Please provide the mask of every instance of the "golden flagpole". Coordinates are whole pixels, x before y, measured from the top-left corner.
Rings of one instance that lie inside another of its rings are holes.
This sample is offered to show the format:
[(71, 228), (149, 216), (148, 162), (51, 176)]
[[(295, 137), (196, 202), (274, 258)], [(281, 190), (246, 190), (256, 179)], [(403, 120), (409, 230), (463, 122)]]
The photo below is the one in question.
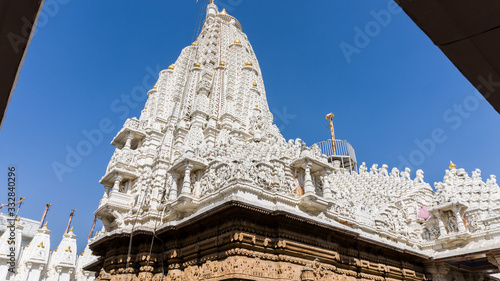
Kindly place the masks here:
[(74, 212), (77, 210), (73, 209), (72, 210), (72, 211), (69, 216), (69, 219), (67, 227), (64, 233), (65, 234), (67, 234), (70, 228), (71, 224), (74, 214)]
[(46, 216), (50, 206), (52, 205), (49, 203), (47, 203), (45, 207), (44, 214), (43, 212), (42, 218), (40, 222), (40, 224), (38, 228), (40, 229), (45, 221)]
[(334, 127), (333, 120), (332, 120), (335, 115), (332, 113), (330, 113), (325, 116), (325, 119), (329, 120), (330, 125), (331, 137), (331, 143), (332, 147), (333, 155), (335, 155), (335, 140)]

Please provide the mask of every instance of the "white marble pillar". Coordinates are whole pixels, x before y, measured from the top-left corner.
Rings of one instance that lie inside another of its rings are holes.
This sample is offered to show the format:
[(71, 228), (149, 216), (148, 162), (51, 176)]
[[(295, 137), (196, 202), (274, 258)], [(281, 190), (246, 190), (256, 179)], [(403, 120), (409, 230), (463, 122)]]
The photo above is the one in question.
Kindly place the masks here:
[(452, 210), (457, 222), (459, 233), (465, 233), (467, 231), (465, 227), (464, 223), (460, 215), (460, 209), (456, 206), (454, 206)]
[(448, 233), (446, 229), (443, 221), (443, 217), (440, 211), (438, 211), (435, 213), (438, 220), (439, 228), (440, 232), (440, 236), (443, 236), (447, 234)]
[(306, 194), (311, 193), (315, 193), (315, 189), (314, 185), (312, 181), (311, 174), (310, 170), (312, 166), (312, 163), (309, 161), (304, 161), (303, 165), (301, 166), (303, 167), (305, 171), (304, 184), (304, 193)]
[(178, 189), (177, 184), (178, 174), (175, 172), (171, 172), (172, 184), (170, 188), (170, 190), (168, 198), (169, 201), (173, 201), (177, 199)]
[(191, 171), (193, 167), (193, 164), (188, 161), (184, 164), (185, 171), (184, 180), (182, 189), (181, 194), (184, 195), (191, 195)]
[(330, 170), (325, 168), (323, 171), (323, 197), (326, 199), (332, 199), (332, 195), (331, 184), (329, 180), (329, 179), (331, 172)]
[(115, 180), (114, 183), (112, 192), (119, 192), (120, 186), (121, 181), (123, 180), (123, 176), (119, 174), (115, 174), (114, 177)]
[(131, 143), (134, 137), (133, 133), (129, 132), (126, 136), (126, 142), (124, 146), (124, 148), (130, 149), (131, 147)]
[(104, 187), (105, 191), (101, 200), (100, 201), (100, 205), (102, 205), (108, 202), (111, 188), (112, 188), (112, 186), (108, 184), (105, 184)]

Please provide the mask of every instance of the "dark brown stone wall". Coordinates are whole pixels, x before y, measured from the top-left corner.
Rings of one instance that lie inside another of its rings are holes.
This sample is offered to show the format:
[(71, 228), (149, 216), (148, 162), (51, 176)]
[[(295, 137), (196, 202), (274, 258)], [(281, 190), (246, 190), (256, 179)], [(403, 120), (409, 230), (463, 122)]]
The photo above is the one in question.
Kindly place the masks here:
[(129, 256), (130, 235), (116, 235), (99, 240), (91, 246), (93, 253), (102, 257), (90, 269), (99, 272), (99, 280), (269, 280), (424, 280), (424, 258), (361, 240), (356, 233), (336, 229), (330, 226), (307, 221), (288, 213), (267, 211), (235, 202), (231, 202), (217, 209), (194, 218), (176, 227), (171, 227), (157, 230), (154, 237), (151, 232), (139, 231), (134, 232)]

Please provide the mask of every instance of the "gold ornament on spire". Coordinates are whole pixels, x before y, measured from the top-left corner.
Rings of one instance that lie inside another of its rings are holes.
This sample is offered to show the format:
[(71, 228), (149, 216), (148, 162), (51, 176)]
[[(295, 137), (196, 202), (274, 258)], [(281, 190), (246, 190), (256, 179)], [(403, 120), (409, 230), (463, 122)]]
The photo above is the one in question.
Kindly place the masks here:
[(218, 64), (221, 66), (225, 66), (226, 65), (225, 61), (222, 61)]
[(192, 43), (191, 46), (198, 46), (199, 45), (198, 42), (196, 42), (196, 41)]
[(170, 70), (174, 70), (175, 69), (175, 65), (173, 64), (172, 64), (167, 68)]
[(198, 62), (197, 61), (194, 65), (194, 67), (201, 67), (201, 64)]
[(451, 160), (449, 166), (450, 171), (452, 169), (456, 169), (457, 167)]
[(252, 66), (253, 64), (249, 59), (245, 64), (245, 66)]
[(257, 87), (257, 82), (255, 80), (252, 85), (254, 86), (252, 87)]
[(218, 14), (227, 15), (228, 15), (227, 11), (224, 9)]
[(235, 39), (234, 42), (236, 44), (241, 44), (241, 41), (239, 39)]

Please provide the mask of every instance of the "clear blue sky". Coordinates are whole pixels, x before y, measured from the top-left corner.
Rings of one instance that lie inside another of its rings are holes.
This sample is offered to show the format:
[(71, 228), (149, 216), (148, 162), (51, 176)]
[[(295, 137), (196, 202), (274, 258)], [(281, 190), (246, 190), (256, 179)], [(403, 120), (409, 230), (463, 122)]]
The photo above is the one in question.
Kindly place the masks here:
[[(403, 158), (412, 165), (412, 178), (416, 169), (424, 169), (426, 182), (432, 183), (441, 180), (451, 159), (470, 173), (475, 168), (482, 168), (484, 180), (491, 174), (500, 174), (500, 117), (484, 99), (475, 95), (475, 89), (404, 13), (389, 9), (387, 5), (393, 1), (345, 0), (332, 1), (266, 0), (216, 0), (217, 4), (239, 19), (254, 48), (262, 69), (270, 107), (285, 138), (301, 138), (309, 145), (329, 138), (325, 114), (335, 112), (336, 136), (354, 144), (359, 162), (386, 164), (400, 167)], [(99, 2), (47, 0), (36, 33), (32, 41), (0, 135), (0, 181), (6, 183), (7, 166), (13, 164), (18, 168), (19, 196), (27, 197), (20, 214), (39, 221), (46, 203), (53, 203), (47, 219), (53, 234), (51, 249), (55, 248), (61, 239), (71, 208), (77, 209), (74, 221), (80, 253), (84, 246), (103, 188), (98, 182), (103, 175), (115, 148), (109, 144), (127, 118), (138, 116), (146, 100), (142, 100), (134, 107), (128, 106), (129, 112), (112, 110), (113, 104), (120, 105), (121, 95), (128, 95), (147, 78), (174, 62), (182, 49), (191, 43), (200, 5), (195, 0), (103, 1)], [(98, 129), (103, 119), (114, 127), (91, 145), (91, 151), (81, 159), (70, 159), (74, 167), (59, 180), (53, 169), (54, 161), (66, 165), (67, 149), (75, 149), (87, 138), (81, 131)], [(349, 63), (340, 46), (352, 45)], [(7, 190), (0, 191), (0, 201), (5, 203)], [(146, 79), (147, 87), (152, 87), (156, 79)], [(425, 149), (419, 148), (418, 143), (425, 144)]]

